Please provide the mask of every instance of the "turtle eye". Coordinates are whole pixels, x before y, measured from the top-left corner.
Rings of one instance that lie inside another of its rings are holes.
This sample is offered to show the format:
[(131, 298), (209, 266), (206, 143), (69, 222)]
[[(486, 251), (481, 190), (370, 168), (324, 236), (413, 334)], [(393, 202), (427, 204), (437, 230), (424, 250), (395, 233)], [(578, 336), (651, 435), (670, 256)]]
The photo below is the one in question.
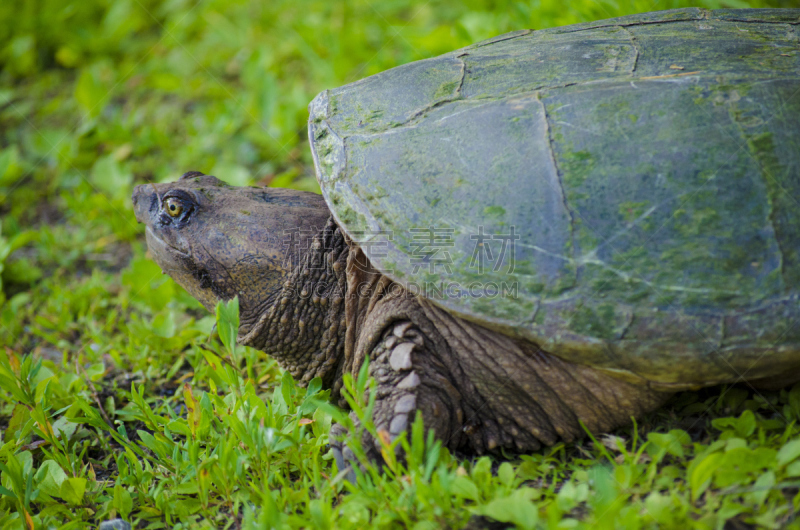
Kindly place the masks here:
[(179, 216), (183, 211), (184, 209), (181, 201), (173, 197), (165, 199), (165, 208), (164, 208), (169, 215), (174, 218)]

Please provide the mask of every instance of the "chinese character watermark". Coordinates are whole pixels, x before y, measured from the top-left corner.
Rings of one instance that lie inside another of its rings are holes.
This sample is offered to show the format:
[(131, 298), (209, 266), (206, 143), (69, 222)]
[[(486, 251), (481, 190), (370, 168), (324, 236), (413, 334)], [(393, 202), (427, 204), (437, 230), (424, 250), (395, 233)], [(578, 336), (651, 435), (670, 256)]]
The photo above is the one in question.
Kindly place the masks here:
[(453, 262), (450, 252), (445, 249), (455, 246), (453, 228), (444, 228), (428, 227), (426, 228), (411, 228), (412, 238), (412, 246), (410, 260), (413, 266), (412, 274), (416, 274), (423, 266), (427, 267), (430, 273), (435, 274), (437, 265), (441, 265), (448, 274), (452, 274), (451, 266)]
[[(359, 241), (358, 246), (364, 253), (361, 259), (357, 259), (352, 260), (352, 266), (364, 272), (369, 272), (374, 271), (365, 257), (369, 255), (369, 259), (376, 260), (388, 257), (389, 242), (393, 240), (393, 232), (388, 230), (366, 231), (354, 231), (350, 234), (355, 240)], [(385, 273), (391, 274), (394, 271), (390, 269), (384, 269)]]
[[(448, 279), (445, 274), (453, 275), (453, 267), (458, 265), (452, 257), (462, 255), (456, 251), (456, 232), (454, 228), (429, 226), (409, 228), (410, 238), (400, 238), (404, 245), (395, 240), (393, 231), (386, 230), (349, 232), (347, 236), (356, 241), (355, 246), (351, 245), (347, 271), (358, 270), (363, 272), (384, 274), (396, 280), (393, 269), (386, 269), (388, 258), (399, 255), (407, 258), (411, 266), (411, 275), (417, 274), (422, 270), (440, 277), (435, 282), (414, 277), (406, 279), (401, 288), (399, 283), (391, 284), (414, 294), (434, 299), (473, 298), (517, 298), (519, 287), (517, 281), (508, 282), (490, 275), (483, 281), (472, 281), (467, 284), (458, 283), (461, 278)], [(476, 269), (479, 274), (503, 271), (508, 275), (515, 271), (516, 242), (521, 239), (514, 226), (508, 227), (508, 233), (487, 233), (484, 226), (480, 225), (475, 233), (469, 235), (469, 240), (474, 243), (471, 254), (462, 254), (469, 268)], [(299, 267), (310, 269), (320, 269), (329, 265), (326, 245), (331, 245), (332, 239), (324, 235), (321, 229), (309, 228), (295, 228), (284, 231), (284, 269), (293, 271)], [(376, 261), (379, 265), (380, 271), (373, 267)]]
[[(484, 225), (480, 225), (478, 229), (478, 234), (474, 234), (470, 235), (470, 239), (476, 242), (473, 251), (469, 266), (473, 268), (477, 267), (479, 273), (484, 273), (485, 261), (493, 263), (492, 272), (498, 272), (506, 261), (506, 253), (509, 254), (507, 273), (513, 273), (515, 266), (515, 241), (520, 239), (519, 235), (515, 233), (515, 227), (511, 225), (509, 234), (484, 234)], [(496, 260), (489, 241), (502, 241)]]

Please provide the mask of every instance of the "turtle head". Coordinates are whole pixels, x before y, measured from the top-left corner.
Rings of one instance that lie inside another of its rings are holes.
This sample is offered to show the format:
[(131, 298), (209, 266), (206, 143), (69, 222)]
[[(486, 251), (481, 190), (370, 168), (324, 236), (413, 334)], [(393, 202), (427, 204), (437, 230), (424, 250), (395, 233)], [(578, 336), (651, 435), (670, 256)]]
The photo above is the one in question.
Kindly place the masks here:
[(303, 250), (288, 244), (294, 232), (321, 230), (330, 214), (323, 198), (313, 193), (285, 189), (230, 186), (215, 177), (196, 172), (188, 172), (176, 182), (136, 186), (132, 198), (137, 221), (146, 224), (146, 239), (151, 254), (160, 267), (212, 312), (217, 302), (239, 296), (241, 331), (253, 324), (268, 306)]

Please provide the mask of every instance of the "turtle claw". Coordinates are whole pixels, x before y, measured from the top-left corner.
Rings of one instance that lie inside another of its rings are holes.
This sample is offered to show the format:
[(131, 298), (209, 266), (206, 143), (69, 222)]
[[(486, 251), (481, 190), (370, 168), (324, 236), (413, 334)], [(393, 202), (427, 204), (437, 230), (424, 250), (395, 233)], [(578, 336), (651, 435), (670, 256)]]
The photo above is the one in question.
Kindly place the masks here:
[[(349, 432), (345, 427), (340, 424), (335, 424), (331, 427), (330, 436), (330, 446), (340, 474), (343, 473), (348, 482), (355, 484), (356, 480), (355, 468), (358, 467), (365, 472), (365, 462), (360, 461), (347, 442)], [(367, 460), (380, 466), (384, 463), (379, 451), (375, 447), (374, 438), (365, 430), (361, 437), (361, 441), (362, 447), (367, 456)], [(353, 412), (350, 414), (357, 433), (359, 430), (360, 423)]]
[(356, 484), (356, 478), (351, 459), (347, 459), (344, 454), (346, 451), (352, 458), (352, 452), (346, 447), (344, 452), (341, 446), (331, 446), (336, 463), (340, 473), (344, 473), (344, 478), (352, 484)]
[(331, 427), (330, 436), (330, 446), (340, 474), (343, 473), (347, 481), (353, 484), (357, 483), (354, 468), (357, 463), (355, 456), (352, 451), (346, 444), (345, 440), (348, 430), (340, 424), (335, 424)]

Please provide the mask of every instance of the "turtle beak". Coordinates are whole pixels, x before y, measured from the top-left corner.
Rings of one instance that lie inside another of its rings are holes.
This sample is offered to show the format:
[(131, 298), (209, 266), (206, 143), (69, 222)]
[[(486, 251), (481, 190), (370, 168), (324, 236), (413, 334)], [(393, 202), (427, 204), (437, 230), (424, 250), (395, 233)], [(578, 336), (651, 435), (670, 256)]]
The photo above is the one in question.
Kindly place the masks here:
[(151, 185), (139, 185), (134, 188), (132, 195), (132, 202), (134, 207), (134, 211), (137, 222), (147, 224), (152, 219), (153, 209), (158, 206), (155, 188)]

